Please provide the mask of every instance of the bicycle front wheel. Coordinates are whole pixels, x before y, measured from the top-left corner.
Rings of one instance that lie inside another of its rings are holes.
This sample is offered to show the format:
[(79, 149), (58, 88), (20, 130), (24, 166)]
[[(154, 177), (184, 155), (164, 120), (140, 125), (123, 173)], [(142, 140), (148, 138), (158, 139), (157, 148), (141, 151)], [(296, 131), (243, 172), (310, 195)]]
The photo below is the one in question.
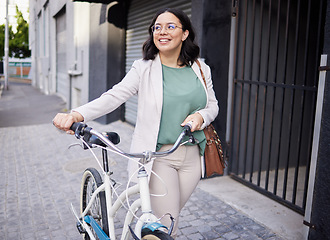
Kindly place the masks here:
[[(99, 173), (96, 169), (92, 168), (87, 168), (84, 173), (82, 178), (81, 201), (81, 214), (88, 205), (91, 199), (93, 193), (102, 183), (102, 179)], [(109, 235), (106, 204), (105, 194), (103, 191), (98, 194), (89, 210), (87, 214), (94, 218), (95, 220), (107, 235)], [(86, 240), (90, 240), (90, 238), (86, 232), (84, 239)], [(95, 238), (98, 239), (97, 235), (96, 235), (95, 231), (92, 231)]]
[(159, 230), (154, 230), (156, 231), (151, 231), (143, 232), (142, 235), (142, 240), (173, 240), (173, 238), (171, 236), (164, 232)]

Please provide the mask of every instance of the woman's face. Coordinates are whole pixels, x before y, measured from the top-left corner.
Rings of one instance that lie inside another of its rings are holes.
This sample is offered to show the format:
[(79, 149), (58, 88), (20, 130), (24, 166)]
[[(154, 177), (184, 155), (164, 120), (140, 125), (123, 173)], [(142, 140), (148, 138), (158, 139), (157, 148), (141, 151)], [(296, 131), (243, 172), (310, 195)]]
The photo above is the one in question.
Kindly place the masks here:
[[(182, 25), (177, 17), (173, 14), (169, 12), (161, 13), (157, 18), (155, 22), (156, 29), (162, 29), (159, 31), (153, 31), (153, 40), (155, 45), (158, 49), (160, 54), (175, 54), (179, 55), (181, 50), (182, 43), (188, 36), (189, 32), (188, 30), (184, 31), (182, 29)], [(173, 28), (174, 25), (174, 30)]]

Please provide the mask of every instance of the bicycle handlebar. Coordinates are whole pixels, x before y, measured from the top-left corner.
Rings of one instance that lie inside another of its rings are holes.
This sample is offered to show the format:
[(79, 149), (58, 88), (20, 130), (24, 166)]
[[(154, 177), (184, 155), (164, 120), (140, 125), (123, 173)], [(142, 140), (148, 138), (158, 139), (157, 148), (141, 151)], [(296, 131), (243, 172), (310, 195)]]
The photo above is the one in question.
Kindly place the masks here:
[(166, 156), (174, 152), (180, 145), (184, 137), (187, 136), (189, 137), (189, 142), (193, 143), (197, 142), (196, 141), (191, 131), (191, 123), (188, 123), (184, 126), (182, 131), (174, 144), (171, 149), (167, 150), (168, 151), (160, 152), (146, 151), (142, 153), (128, 153), (115, 146), (116, 145), (112, 142), (102, 134), (83, 123), (81, 122), (76, 122), (78, 123), (73, 123), (70, 129), (74, 131), (75, 133), (76, 138), (80, 139), (80, 136), (89, 136), (93, 135), (99, 138), (104, 144), (120, 154), (124, 155), (124, 156), (136, 158), (141, 158), (149, 160), (153, 157), (156, 156), (160, 157), (162, 156)]

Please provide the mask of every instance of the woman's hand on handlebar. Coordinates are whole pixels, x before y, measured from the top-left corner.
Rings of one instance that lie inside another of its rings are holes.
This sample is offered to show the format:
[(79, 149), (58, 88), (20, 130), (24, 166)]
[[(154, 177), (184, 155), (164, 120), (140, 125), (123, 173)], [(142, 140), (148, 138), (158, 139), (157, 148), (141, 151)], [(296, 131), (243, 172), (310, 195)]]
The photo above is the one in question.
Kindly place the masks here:
[(191, 127), (191, 132), (193, 132), (200, 129), (204, 121), (204, 120), (200, 113), (197, 112), (188, 116), (187, 117), (181, 125), (182, 126), (187, 125), (185, 124), (190, 123)]
[(66, 133), (74, 134), (74, 133), (70, 128), (74, 122), (80, 122), (84, 120), (83, 116), (80, 113), (76, 112), (72, 112), (68, 114), (66, 113), (58, 113), (53, 120), (53, 125), (59, 129), (68, 132)]

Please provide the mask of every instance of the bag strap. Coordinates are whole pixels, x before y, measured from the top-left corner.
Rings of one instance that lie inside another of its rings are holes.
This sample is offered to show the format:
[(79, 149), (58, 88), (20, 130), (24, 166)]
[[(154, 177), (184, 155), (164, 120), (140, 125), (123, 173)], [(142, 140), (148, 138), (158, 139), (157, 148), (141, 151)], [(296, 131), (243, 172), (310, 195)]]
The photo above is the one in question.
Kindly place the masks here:
[(199, 67), (200, 71), (202, 77), (206, 88), (207, 88), (207, 86), (204, 74), (201, 68), (201, 65), (198, 59), (196, 59), (196, 62)]

